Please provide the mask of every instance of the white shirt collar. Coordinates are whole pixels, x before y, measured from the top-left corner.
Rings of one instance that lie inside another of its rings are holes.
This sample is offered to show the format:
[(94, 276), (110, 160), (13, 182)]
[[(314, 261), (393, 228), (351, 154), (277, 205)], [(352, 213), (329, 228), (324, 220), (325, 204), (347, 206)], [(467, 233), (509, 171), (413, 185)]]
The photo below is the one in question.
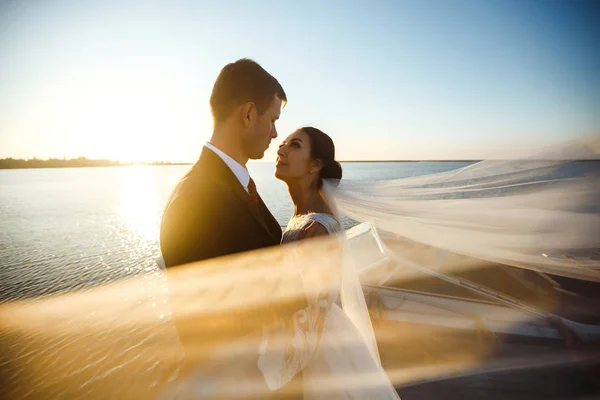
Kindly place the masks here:
[(248, 186), (250, 179), (249, 173), (247, 169), (232, 158), (216, 147), (212, 144), (207, 142), (205, 146), (217, 154), (226, 164), (234, 174), (240, 183), (248, 193)]

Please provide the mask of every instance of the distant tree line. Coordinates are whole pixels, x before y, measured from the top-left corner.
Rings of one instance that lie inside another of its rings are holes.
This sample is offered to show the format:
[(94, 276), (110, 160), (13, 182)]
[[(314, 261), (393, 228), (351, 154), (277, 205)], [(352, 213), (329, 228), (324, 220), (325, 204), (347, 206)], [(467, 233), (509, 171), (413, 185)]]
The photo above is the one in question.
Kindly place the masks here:
[[(93, 160), (82, 157), (72, 159), (57, 159), (53, 158), (45, 160), (35, 158), (31, 159), (20, 159), (8, 158), (0, 159), (0, 169), (15, 169), (38, 168), (58, 168), (81, 167), (96, 167), (119, 166), (124, 166), (137, 164), (139, 163), (113, 161), (109, 160)], [(140, 163), (146, 165), (179, 165), (187, 163), (158, 162), (150, 162), (146, 163)]]

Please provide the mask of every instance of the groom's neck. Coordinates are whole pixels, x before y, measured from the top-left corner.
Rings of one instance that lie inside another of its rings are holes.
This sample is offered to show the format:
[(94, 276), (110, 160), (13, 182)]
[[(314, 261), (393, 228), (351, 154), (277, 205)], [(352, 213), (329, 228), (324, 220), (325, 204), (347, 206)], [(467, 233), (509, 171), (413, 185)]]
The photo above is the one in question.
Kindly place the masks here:
[(215, 128), (209, 142), (214, 146), (229, 156), (241, 165), (246, 166), (248, 159), (240, 145), (240, 141), (236, 134), (231, 129), (227, 129), (227, 126), (222, 128)]

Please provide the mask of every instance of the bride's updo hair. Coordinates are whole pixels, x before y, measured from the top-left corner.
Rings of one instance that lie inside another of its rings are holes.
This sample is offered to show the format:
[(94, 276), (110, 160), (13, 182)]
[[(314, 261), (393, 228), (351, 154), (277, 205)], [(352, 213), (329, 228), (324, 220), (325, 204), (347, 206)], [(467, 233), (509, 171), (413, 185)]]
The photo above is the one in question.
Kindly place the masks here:
[(342, 176), (342, 168), (339, 162), (335, 161), (335, 147), (331, 138), (319, 129), (312, 127), (302, 127), (299, 130), (307, 134), (310, 138), (310, 142), (311, 157), (314, 159), (319, 159), (324, 164), (319, 173), (319, 187), (321, 187), (324, 179), (330, 179), (341, 180)]

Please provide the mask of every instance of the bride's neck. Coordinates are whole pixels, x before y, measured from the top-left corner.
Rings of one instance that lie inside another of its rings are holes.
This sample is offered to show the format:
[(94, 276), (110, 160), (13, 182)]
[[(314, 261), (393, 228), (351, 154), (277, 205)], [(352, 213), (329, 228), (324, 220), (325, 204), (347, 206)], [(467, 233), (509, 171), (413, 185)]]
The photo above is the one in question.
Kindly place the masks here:
[(292, 183), (288, 183), (288, 188), (292, 201), (294, 204), (294, 215), (302, 215), (312, 213), (328, 213), (330, 212), (318, 188), (310, 186), (304, 185), (300, 182), (296, 182)]

